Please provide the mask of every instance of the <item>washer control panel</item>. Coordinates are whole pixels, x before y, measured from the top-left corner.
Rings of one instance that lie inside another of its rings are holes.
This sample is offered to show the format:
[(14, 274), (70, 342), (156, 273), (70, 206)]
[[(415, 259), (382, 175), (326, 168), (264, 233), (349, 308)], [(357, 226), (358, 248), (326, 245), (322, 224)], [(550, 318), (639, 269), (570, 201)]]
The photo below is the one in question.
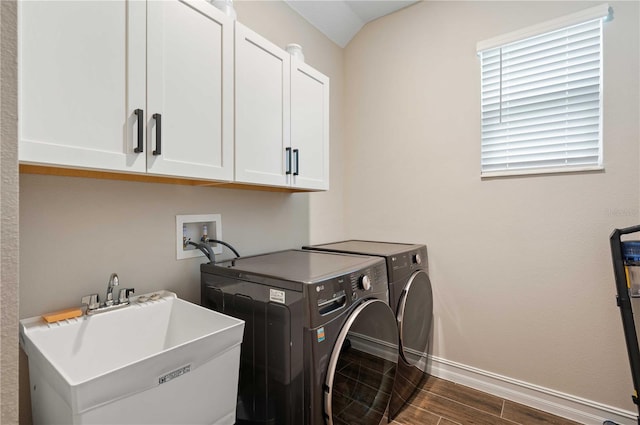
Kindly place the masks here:
[(391, 255), (388, 259), (390, 264), (391, 269), (389, 271), (391, 276), (389, 280), (394, 281), (412, 273), (414, 270), (421, 269), (428, 272), (427, 251), (426, 246), (422, 246), (419, 248), (406, 251), (395, 255)]
[(309, 304), (309, 326), (314, 327), (321, 323), (325, 323), (361, 299), (368, 298), (378, 298), (388, 302), (388, 286), (385, 263), (382, 259), (370, 267), (347, 274), (329, 279), (322, 282), (308, 285), (306, 298)]
[(371, 290), (371, 280), (367, 274), (363, 274), (359, 279), (359, 288), (365, 291)]

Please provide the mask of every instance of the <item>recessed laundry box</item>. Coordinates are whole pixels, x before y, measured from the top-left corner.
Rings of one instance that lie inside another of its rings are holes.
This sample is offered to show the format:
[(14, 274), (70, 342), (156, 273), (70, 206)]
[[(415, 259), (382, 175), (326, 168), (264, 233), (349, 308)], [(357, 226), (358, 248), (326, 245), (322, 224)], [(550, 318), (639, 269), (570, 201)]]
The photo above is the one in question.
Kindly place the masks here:
[(172, 292), (160, 291), (157, 296), (133, 297), (131, 305), (121, 309), (47, 324), (41, 317), (20, 320), (20, 342), (29, 359), (29, 366), (33, 420), (34, 424), (132, 424), (188, 423), (193, 424), (234, 424), (235, 418), (240, 349), (245, 322), (177, 298)]

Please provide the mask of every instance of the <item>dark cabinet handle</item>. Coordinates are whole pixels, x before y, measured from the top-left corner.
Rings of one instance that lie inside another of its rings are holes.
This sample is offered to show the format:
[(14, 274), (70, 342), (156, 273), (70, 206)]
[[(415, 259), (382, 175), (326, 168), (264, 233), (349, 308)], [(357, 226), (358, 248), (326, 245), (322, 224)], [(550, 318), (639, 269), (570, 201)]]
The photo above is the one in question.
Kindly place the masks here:
[(288, 147), (285, 149), (286, 153), (286, 175), (290, 175), (291, 173), (291, 149), (292, 148)]
[(152, 153), (152, 154), (157, 156), (162, 154), (161, 147), (161, 114), (153, 114), (153, 117), (156, 122), (156, 144), (155, 149)]
[(295, 176), (299, 175), (299, 149), (295, 149), (294, 148), (293, 153), (295, 157), (295, 172), (292, 174)]
[(134, 112), (137, 117), (137, 147), (133, 148), (135, 153), (142, 153), (144, 145), (144, 139), (143, 135), (144, 125), (143, 121), (144, 117), (144, 113), (142, 109), (136, 109)]

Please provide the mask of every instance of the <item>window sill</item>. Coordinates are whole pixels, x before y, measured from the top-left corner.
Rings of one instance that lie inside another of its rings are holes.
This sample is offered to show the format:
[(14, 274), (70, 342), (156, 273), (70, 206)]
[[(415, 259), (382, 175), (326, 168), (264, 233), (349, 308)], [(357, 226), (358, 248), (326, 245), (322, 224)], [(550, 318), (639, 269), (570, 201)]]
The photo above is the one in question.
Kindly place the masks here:
[(583, 167), (558, 167), (538, 169), (524, 169), (487, 172), (481, 173), (481, 180), (488, 180), (500, 178), (549, 175), (567, 174), (571, 174), (589, 172), (604, 172), (604, 166), (585, 166)]

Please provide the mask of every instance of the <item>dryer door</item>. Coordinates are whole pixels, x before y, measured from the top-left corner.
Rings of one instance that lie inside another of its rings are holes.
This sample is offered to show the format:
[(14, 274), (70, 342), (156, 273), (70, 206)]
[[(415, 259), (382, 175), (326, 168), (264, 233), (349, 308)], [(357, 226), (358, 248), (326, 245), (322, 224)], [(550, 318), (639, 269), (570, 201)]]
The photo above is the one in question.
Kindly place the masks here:
[(332, 352), (325, 381), (325, 416), (328, 424), (348, 424), (377, 425), (381, 423), (390, 398), (398, 357), (398, 334), (394, 314), (387, 304), (380, 300), (375, 299), (365, 301), (352, 312), (340, 332)]
[(397, 315), (398, 326), (400, 337), (400, 353), (407, 363), (411, 365), (415, 365), (422, 359), (427, 348), (431, 326), (433, 310), (433, 303), (431, 283), (427, 274), (424, 270), (420, 270), (412, 274), (402, 292), (399, 303)]

